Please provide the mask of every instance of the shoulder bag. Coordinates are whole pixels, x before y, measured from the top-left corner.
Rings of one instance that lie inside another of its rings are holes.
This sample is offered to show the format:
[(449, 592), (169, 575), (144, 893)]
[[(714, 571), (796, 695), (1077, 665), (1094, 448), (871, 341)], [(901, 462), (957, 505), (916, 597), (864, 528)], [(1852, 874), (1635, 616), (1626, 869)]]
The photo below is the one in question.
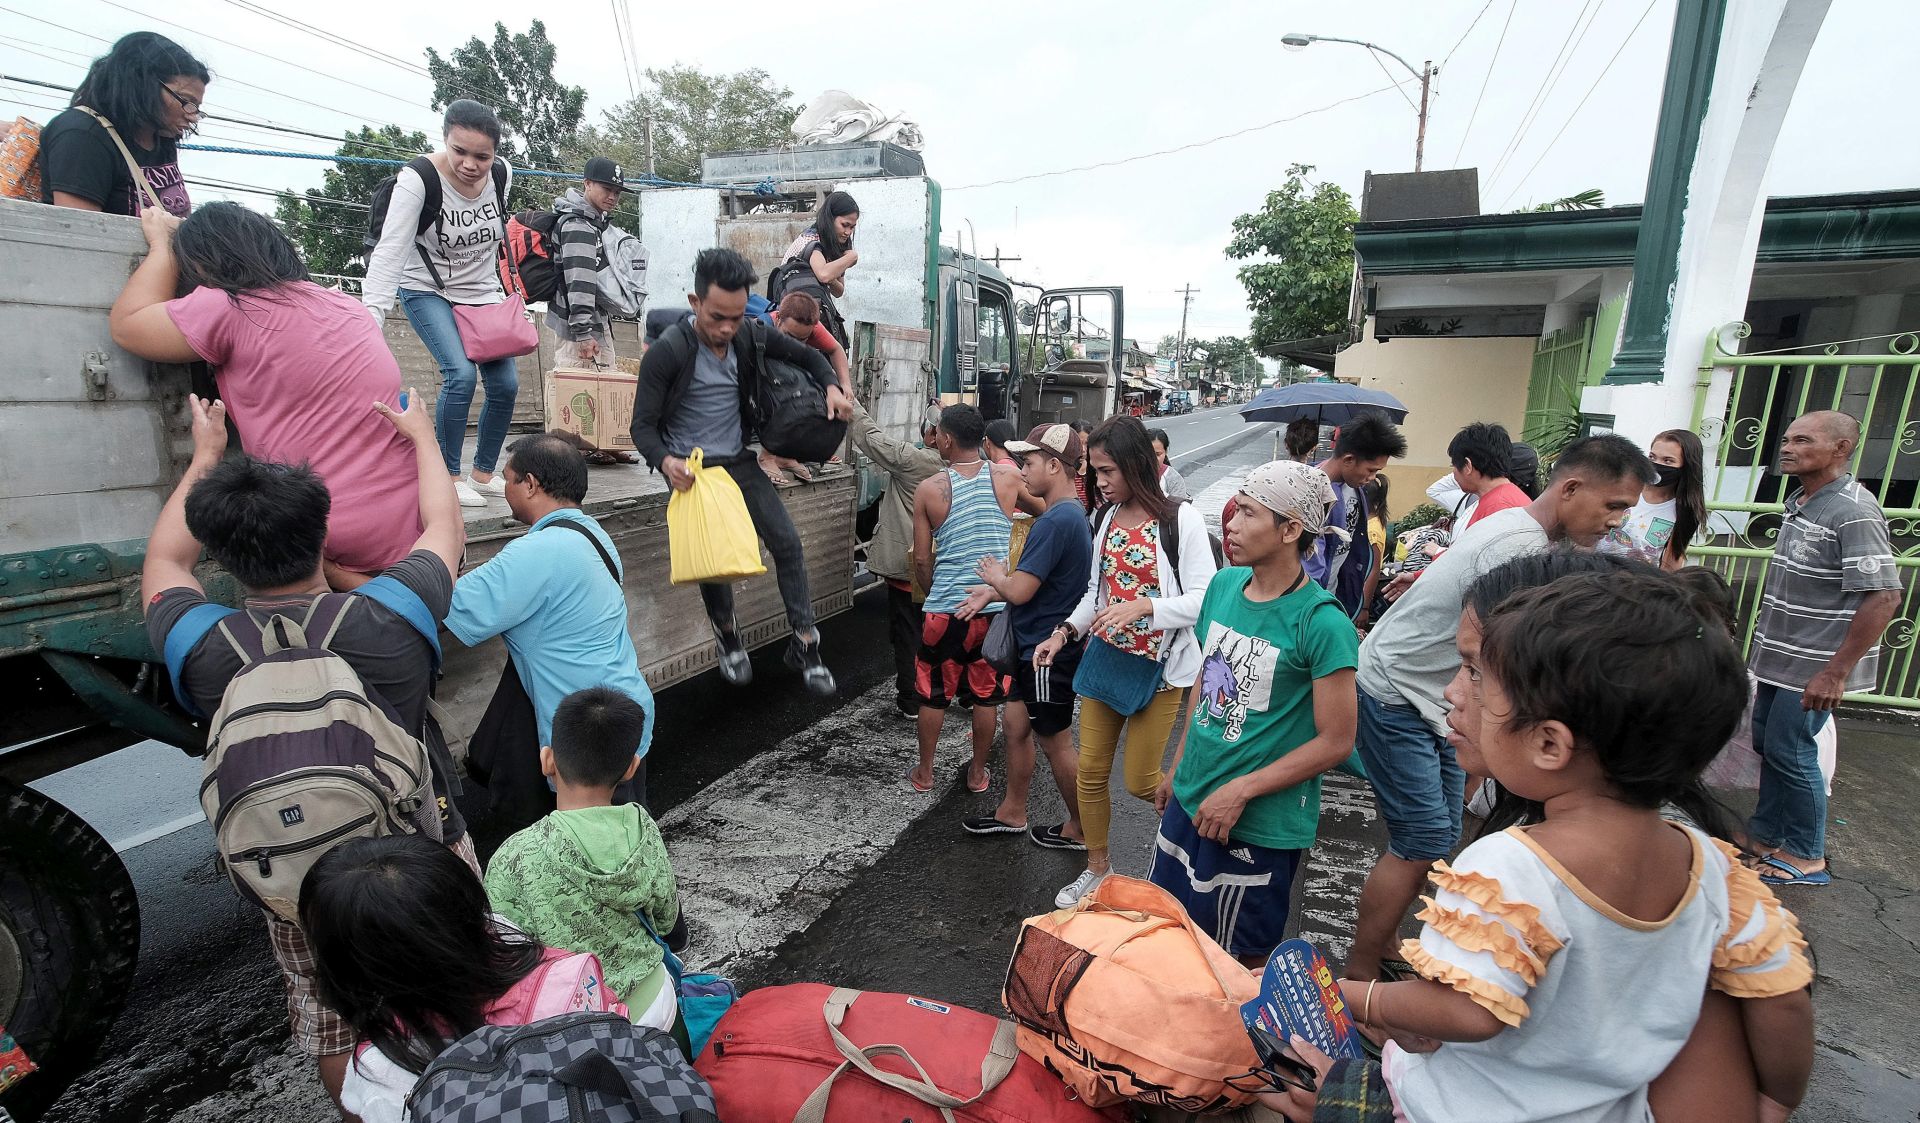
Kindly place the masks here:
[[(517, 292), (506, 291), (504, 299), (496, 303), (472, 305), (450, 303), (466, 357), (478, 365), (504, 358), (516, 358), (536, 352), (539, 344), (538, 330), (528, 316), (525, 303)], [(415, 247), (436, 286), (444, 294), (445, 285), (426, 250), (416, 236)], [(506, 205), (506, 176), (496, 172), (493, 182), (499, 202), (503, 226), (508, 216)]]
[[(1123, 651), (1097, 636), (1088, 635), (1073, 684), (1075, 694), (1102, 702), (1121, 716), (1130, 716), (1144, 709), (1161, 685), (1163, 668), (1174, 642), (1175, 632), (1163, 630), (1160, 656), (1153, 659)], [(1181, 589), (1179, 573), (1179, 528), (1176, 519), (1171, 538), (1162, 537), (1176, 594)], [(1102, 539), (1114, 516), (1114, 508), (1110, 507), (1095, 534), (1094, 566), (1098, 566)]]
[(132, 181), (132, 192), (137, 197), (144, 196), (146, 206), (165, 209), (141, 167), (111, 121), (102, 114), (86, 106), (74, 106), (81, 112), (91, 117), (103, 127), (126, 162)]

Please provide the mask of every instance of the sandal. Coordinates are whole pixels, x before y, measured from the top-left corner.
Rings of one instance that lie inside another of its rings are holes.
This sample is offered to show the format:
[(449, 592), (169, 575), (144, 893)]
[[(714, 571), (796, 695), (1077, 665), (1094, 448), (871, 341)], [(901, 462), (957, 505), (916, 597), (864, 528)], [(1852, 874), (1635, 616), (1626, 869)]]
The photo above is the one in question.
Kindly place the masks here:
[(917, 793), (930, 793), (933, 789), (932, 781), (923, 785), (913, 777), (918, 766), (912, 766), (904, 773), (904, 778)]
[[(1828, 868), (1824, 867), (1817, 871), (1807, 872), (1776, 856), (1768, 856), (1761, 859), (1757, 872), (1762, 883), (1770, 886), (1799, 885), (1818, 887), (1830, 885), (1832, 879)], [(1777, 871), (1785, 876), (1770, 876), (1766, 870)]]
[(990, 769), (982, 768), (985, 778), (979, 786), (974, 786), (970, 779), (971, 765), (964, 765), (962, 771), (961, 778), (968, 791), (977, 794), (983, 794), (990, 790), (991, 784), (991, 776)]

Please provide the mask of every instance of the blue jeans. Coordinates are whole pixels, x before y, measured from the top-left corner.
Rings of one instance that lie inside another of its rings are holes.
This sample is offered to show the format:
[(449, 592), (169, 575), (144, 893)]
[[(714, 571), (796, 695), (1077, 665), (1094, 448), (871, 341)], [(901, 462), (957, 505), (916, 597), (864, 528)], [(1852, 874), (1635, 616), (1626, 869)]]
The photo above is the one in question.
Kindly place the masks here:
[(1748, 826), (1752, 844), (1778, 848), (1795, 857), (1815, 860), (1825, 857), (1824, 836), (1828, 799), (1814, 738), (1830, 718), (1829, 713), (1802, 709), (1803, 691), (1761, 683), (1757, 688), (1752, 715), (1752, 744), (1763, 760), (1757, 802)]
[(436, 407), (436, 434), (449, 474), (460, 475), (463, 443), (477, 380), (484, 379), (486, 395), (480, 418), (473, 470), (493, 473), (510, 426), (518, 386), (516, 359), (507, 356), (478, 366), (466, 356), (451, 304), (437, 293), (400, 288), (397, 296), (405, 314), (439, 368), (443, 379)]
[(1465, 775), (1445, 738), (1435, 733), (1415, 707), (1378, 701), (1363, 689), (1358, 691), (1358, 723), (1356, 745), (1389, 832), (1389, 850), (1404, 861), (1429, 862), (1448, 857), (1459, 837), (1462, 823)]

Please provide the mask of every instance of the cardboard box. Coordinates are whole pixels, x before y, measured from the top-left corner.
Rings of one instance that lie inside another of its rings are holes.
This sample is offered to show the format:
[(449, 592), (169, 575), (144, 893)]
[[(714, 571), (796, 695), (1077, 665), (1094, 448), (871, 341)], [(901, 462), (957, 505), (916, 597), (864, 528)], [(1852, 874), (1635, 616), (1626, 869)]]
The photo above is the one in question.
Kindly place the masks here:
[(602, 449), (631, 451), (635, 449), (630, 434), (638, 376), (619, 370), (587, 370), (562, 368), (549, 371), (544, 378), (545, 406), (548, 428), (569, 431)]

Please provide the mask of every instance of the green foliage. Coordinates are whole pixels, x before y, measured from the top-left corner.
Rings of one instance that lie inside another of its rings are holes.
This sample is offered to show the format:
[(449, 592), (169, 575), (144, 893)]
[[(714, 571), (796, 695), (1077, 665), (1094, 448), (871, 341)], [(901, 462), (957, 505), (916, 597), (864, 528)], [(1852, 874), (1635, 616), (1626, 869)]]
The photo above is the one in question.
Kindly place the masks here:
[(1310, 184), (1305, 177), (1314, 170), (1311, 165), (1290, 164), (1285, 185), (1268, 194), (1261, 211), (1241, 215), (1233, 221), (1234, 238), (1225, 253), (1234, 259), (1262, 259), (1240, 268), (1238, 275), (1248, 294), (1248, 306), (1254, 313), (1252, 344), (1257, 348), (1279, 342), (1332, 334), (1346, 330), (1353, 269), (1353, 225), (1359, 218), (1348, 193), (1333, 183)]
[(1428, 526), (1449, 514), (1447, 510), (1431, 502), (1423, 502), (1405, 513), (1390, 527), (1390, 534), (1396, 536), (1407, 531)]
[(1549, 212), (1605, 208), (1606, 204), (1603, 189), (1591, 188), (1561, 198), (1518, 209), (1515, 213)]
[(1254, 384), (1264, 380), (1265, 372), (1252, 342), (1248, 338), (1230, 335), (1211, 340), (1189, 340), (1190, 350), (1205, 353), (1191, 359), (1186, 369), (1190, 373), (1203, 373), (1211, 381), (1221, 381), (1242, 384)]
[(602, 127), (585, 130), (580, 141), (637, 172), (646, 169), (645, 121), (652, 116), (655, 174), (671, 181), (698, 182), (702, 156), (732, 150), (774, 147), (791, 142), (791, 126), (801, 107), (791, 102), (793, 92), (757, 68), (730, 74), (708, 74), (688, 64), (644, 71), (653, 88), (607, 112)]
[[(434, 83), (433, 108), (442, 109), (456, 99), (469, 98), (494, 107), (504, 127), (498, 152), (515, 166), (577, 171), (578, 136), (585, 111), (585, 89), (561, 84), (555, 76), (557, 52), (540, 20), (533, 20), (526, 34), (509, 34), (503, 23), (496, 23), (491, 45), (475, 36), (444, 58), (432, 48), (426, 50), (428, 69)], [(517, 181), (510, 200), (511, 206), (547, 205), (563, 184), (559, 181), (529, 178)]]
[[(275, 217), (297, 247), (311, 272), (362, 277), (365, 264), (360, 255), (368, 216), (366, 208), (375, 186), (395, 170), (385, 166), (351, 163), (334, 164), (323, 173), (323, 185), (298, 197), (282, 197), (275, 206)], [(405, 159), (430, 150), (430, 140), (423, 132), (409, 132), (394, 124), (375, 130), (364, 126), (356, 133), (348, 133), (335, 155), (387, 159)]]

